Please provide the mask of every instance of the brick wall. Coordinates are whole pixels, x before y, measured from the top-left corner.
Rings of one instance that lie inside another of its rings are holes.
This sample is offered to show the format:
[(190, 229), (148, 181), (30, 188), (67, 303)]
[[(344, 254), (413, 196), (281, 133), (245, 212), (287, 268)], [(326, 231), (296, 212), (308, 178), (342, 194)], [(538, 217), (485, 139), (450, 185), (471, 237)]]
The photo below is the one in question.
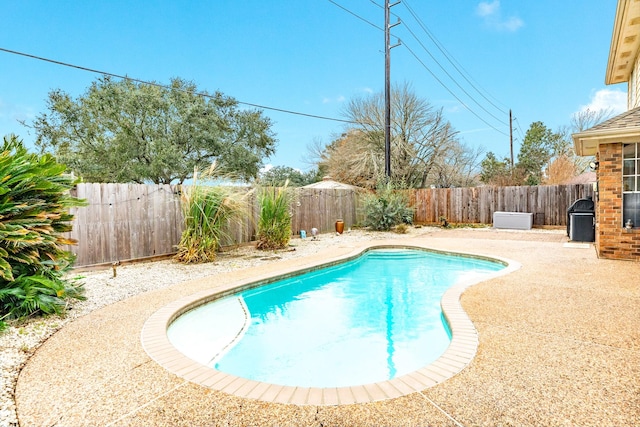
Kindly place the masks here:
[(622, 196), (622, 143), (604, 144), (599, 146), (599, 151), (596, 157), (600, 164), (597, 172), (598, 182), (598, 196), (596, 204), (596, 247), (598, 254), (601, 258), (624, 259), (640, 261), (640, 228), (636, 227), (629, 232), (623, 227)]

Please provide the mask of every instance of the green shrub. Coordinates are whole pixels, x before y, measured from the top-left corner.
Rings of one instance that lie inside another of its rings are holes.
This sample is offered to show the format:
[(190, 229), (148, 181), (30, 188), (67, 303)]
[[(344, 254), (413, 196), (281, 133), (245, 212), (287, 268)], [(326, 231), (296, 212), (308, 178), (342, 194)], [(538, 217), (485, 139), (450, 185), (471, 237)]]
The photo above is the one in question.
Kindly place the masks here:
[[(223, 240), (229, 237), (227, 233), (229, 225), (240, 223), (247, 211), (246, 194), (235, 187), (209, 186), (202, 184), (196, 172), (191, 186), (184, 187), (181, 200), (181, 204), (185, 226), (178, 247), (178, 251), (175, 257), (178, 261), (186, 263), (196, 263), (209, 262), (214, 260)], [(201, 178), (215, 178), (215, 165)]]
[(258, 236), (257, 249), (281, 249), (287, 247), (291, 236), (291, 215), (290, 211), (291, 207), (292, 195), (285, 182), (285, 186), (281, 188), (266, 187), (260, 188), (259, 199), (260, 212), (258, 224)]
[(391, 183), (380, 184), (375, 194), (368, 194), (363, 201), (363, 205), (365, 216), (364, 221), (364, 225), (374, 230), (383, 231), (388, 231), (393, 227), (400, 224), (412, 224), (413, 220), (413, 210), (409, 205), (409, 200), (405, 193), (399, 190), (395, 190)]
[(0, 320), (23, 317), (39, 313), (61, 313), (64, 309), (68, 298), (82, 299), (83, 288), (72, 281), (63, 279), (64, 274), (69, 270), (75, 258), (71, 252), (63, 250), (62, 246), (77, 243), (61, 234), (71, 231), (72, 216), (68, 208), (85, 205), (83, 201), (71, 196), (68, 191), (77, 183), (73, 177), (65, 173), (66, 167), (56, 162), (53, 156), (30, 154), (16, 136), (4, 137), (0, 160)]

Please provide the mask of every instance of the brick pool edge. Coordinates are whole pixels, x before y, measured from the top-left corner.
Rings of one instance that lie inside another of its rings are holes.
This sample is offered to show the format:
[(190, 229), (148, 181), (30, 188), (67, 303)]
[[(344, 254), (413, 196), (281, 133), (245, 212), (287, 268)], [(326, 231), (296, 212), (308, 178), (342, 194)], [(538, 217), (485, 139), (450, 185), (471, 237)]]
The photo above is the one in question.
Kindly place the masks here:
[[(395, 398), (418, 392), (443, 382), (463, 370), (475, 356), (478, 345), (478, 333), (460, 303), (460, 297), (467, 288), (480, 282), (510, 273), (520, 268), (520, 264), (514, 261), (496, 257), (489, 257), (478, 254), (436, 250), (420, 243), (404, 244), (372, 242), (358, 245), (349, 252), (328, 260), (316, 260), (295, 269), (285, 269), (279, 274), (271, 274), (227, 283), (220, 288), (202, 291), (176, 300), (157, 311), (146, 320), (141, 333), (142, 346), (151, 359), (170, 372), (190, 382), (239, 397), (275, 403), (303, 405), (340, 405), (371, 402)], [(438, 253), (478, 258), (502, 263), (506, 267), (481, 280), (459, 282), (446, 291), (441, 300), (441, 307), (452, 334), (451, 343), (437, 360), (415, 371), (390, 380), (355, 386), (326, 388), (282, 386), (250, 380), (225, 373), (194, 361), (175, 348), (167, 338), (167, 328), (177, 317), (193, 308), (243, 289), (262, 285), (285, 277), (347, 261), (357, 257), (369, 250), (380, 248), (402, 248), (426, 250)]]

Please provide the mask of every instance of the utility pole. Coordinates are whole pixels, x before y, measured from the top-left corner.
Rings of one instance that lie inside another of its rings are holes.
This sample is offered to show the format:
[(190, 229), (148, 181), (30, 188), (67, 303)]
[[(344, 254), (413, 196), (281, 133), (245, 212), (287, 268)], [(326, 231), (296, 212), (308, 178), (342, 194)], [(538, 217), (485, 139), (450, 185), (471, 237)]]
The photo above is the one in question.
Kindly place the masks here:
[(390, 72), (390, 49), (400, 45), (400, 41), (395, 45), (390, 47), (390, 29), (395, 26), (401, 24), (399, 19), (397, 23), (390, 25), (390, 8), (400, 3), (400, 0), (392, 4), (389, 4), (389, 0), (385, 0), (385, 23), (384, 27), (385, 31), (385, 126), (384, 130), (385, 140), (385, 174), (388, 179), (391, 177), (391, 119)]
[(512, 112), (510, 108), (509, 113), (510, 134), (510, 159), (511, 173), (513, 176), (514, 163), (513, 142), (513, 129), (512, 122), (513, 124), (512, 117)]

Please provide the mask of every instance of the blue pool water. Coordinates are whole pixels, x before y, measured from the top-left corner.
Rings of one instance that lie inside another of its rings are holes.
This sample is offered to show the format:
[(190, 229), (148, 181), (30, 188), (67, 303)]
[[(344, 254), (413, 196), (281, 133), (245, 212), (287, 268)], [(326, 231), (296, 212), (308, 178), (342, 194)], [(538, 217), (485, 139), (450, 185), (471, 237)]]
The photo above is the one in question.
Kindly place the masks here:
[(440, 307), (440, 300), (447, 289), (461, 280), (480, 280), (505, 266), (499, 263), (473, 258), (409, 249), (376, 249), (345, 263), (311, 272), (245, 291), (201, 306), (182, 315), (169, 326), (168, 335), (172, 344), (192, 359), (224, 372), (253, 380), (284, 385), (310, 387), (333, 387), (350, 386), (388, 380), (416, 370), (436, 360), (446, 349), (450, 342), (450, 335)]

